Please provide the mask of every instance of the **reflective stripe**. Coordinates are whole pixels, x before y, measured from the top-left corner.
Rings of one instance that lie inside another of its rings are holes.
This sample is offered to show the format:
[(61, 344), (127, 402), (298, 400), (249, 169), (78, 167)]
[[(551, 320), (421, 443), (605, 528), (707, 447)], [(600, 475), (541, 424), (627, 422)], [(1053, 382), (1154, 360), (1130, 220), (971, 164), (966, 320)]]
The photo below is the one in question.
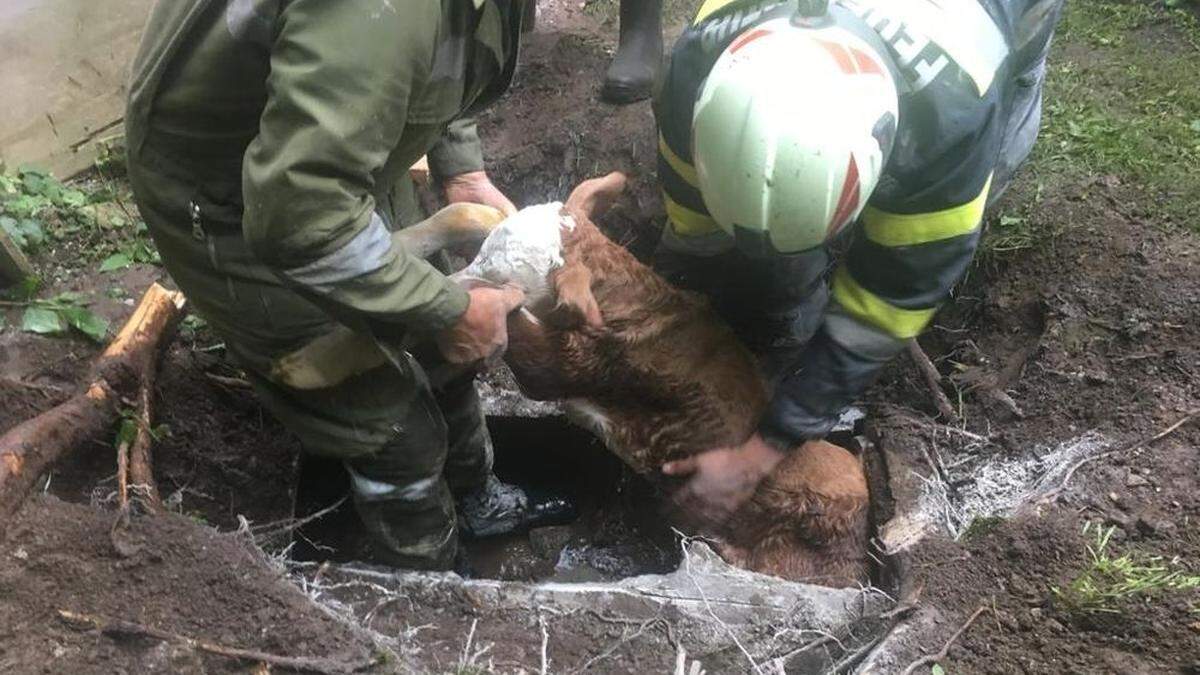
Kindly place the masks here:
[(835, 274), (832, 291), (835, 300), (847, 314), (863, 322), (874, 326), (900, 340), (918, 336), (936, 312), (936, 308), (913, 310), (902, 309), (891, 304), (862, 287), (851, 277), (845, 266), (840, 266)]
[(670, 167), (681, 178), (693, 187), (698, 187), (698, 177), (694, 166), (686, 162), (673, 151), (666, 142), (664, 137), (660, 134), (659, 137), (659, 151), (662, 156)]
[(905, 342), (871, 325), (866, 324), (834, 308), (826, 316), (824, 322), (825, 331), (835, 342), (857, 355), (875, 362), (886, 361), (902, 350)]
[(368, 225), (341, 248), (319, 259), (302, 266), (282, 271), (284, 275), (297, 283), (325, 291), (335, 284), (369, 274), (386, 266), (391, 262), (392, 252), (391, 234), (380, 217), (373, 213)]
[(698, 11), (693, 21), (693, 24), (699, 23), (712, 14), (735, 1), (736, 0), (705, 0)]
[(443, 532), (430, 534), (406, 545), (400, 545), (399, 541), (391, 531), (387, 534), (389, 552), (406, 556), (426, 558), (432, 553), (442, 551), (450, 542), (451, 538), (457, 535), (457, 522), (451, 517)]
[(402, 487), (392, 483), (371, 479), (364, 476), (347, 464), (346, 467), (351, 477), (353, 490), (359, 498), (369, 501), (399, 500), (413, 502), (425, 499), (433, 495), (438, 485), (439, 477), (435, 476), (415, 481)]
[(718, 224), (710, 217), (687, 208), (677, 203), (669, 196), (664, 193), (664, 204), (673, 229), (678, 234), (684, 236), (697, 236), (706, 235), (720, 230)]
[(864, 210), (862, 218), (865, 233), (868, 239), (883, 246), (894, 247), (915, 245), (948, 239), (973, 232), (979, 227), (987, 200), (991, 182), (990, 174), (981, 192), (976, 198), (965, 204), (940, 211), (922, 214), (893, 214), (871, 207)]

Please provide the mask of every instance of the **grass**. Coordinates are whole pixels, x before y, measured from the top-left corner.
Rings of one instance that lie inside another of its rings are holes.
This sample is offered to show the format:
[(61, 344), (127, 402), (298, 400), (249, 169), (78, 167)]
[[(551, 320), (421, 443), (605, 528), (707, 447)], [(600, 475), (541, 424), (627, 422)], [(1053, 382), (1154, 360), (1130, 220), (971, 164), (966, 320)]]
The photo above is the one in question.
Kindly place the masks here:
[(1048, 64), (1042, 132), (1021, 182), (1028, 187), (1006, 212), (993, 219), (985, 247), (992, 253), (1020, 250), (1051, 239), (1069, 224), (1038, 217), (1042, 193), (1095, 176), (1113, 176), (1145, 195), (1137, 205), (1152, 220), (1181, 221), (1200, 233), (1200, 223), (1193, 216), (1200, 207), (1200, 86), (1200, 21), (1192, 9), (1141, 0), (1087, 0), (1067, 2)]
[(1110, 544), (1115, 527), (1104, 528), (1093, 523), (1084, 525), (1084, 534), (1092, 533), (1093, 539), (1087, 546), (1087, 565), (1070, 584), (1062, 588), (1052, 588), (1052, 594), (1066, 611), (1073, 614), (1121, 613), (1124, 601), (1141, 597), (1151, 597), (1164, 593), (1200, 589), (1200, 575), (1190, 575), (1183, 569), (1178, 560), (1166, 560), (1160, 557), (1129, 553), (1117, 556), (1111, 551)]

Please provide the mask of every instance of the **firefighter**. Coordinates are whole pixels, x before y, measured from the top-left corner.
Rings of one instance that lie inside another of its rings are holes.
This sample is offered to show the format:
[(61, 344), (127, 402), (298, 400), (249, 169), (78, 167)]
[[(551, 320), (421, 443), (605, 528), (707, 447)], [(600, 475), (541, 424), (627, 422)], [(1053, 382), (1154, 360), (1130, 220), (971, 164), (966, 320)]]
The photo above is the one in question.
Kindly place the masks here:
[(789, 448), (827, 434), (842, 413), (910, 339), (920, 334), (967, 270), (980, 239), (982, 215), (1030, 151), (1039, 129), (1045, 59), (1063, 0), (947, 0), (939, 2), (876, 0), (706, 0), (676, 44), (654, 107), (660, 133), (658, 166), (669, 219), (655, 261), (660, 272), (681, 286), (703, 292), (759, 356), (774, 385), (774, 395), (756, 433), (741, 447), (713, 449), (663, 467), (664, 473), (688, 478), (678, 499), (702, 519), (717, 523), (744, 501)]
[[(392, 246), (389, 230), (414, 222), (418, 211), (407, 169), (425, 154), (449, 201), (477, 201), (512, 213), (513, 206), (486, 176), (475, 126), (463, 117), (494, 100), (506, 89), (515, 70), (523, 0), (183, 0), (156, 3), (134, 65), (126, 119), (130, 176), (139, 206), (169, 273), (246, 372), (265, 406), (300, 438), (307, 452), (342, 458), (350, 475), (354, 502), (382, 560), (411, 568), (449, 568), (456, 559), (460, 525), (479, 537), (525, 526), (533, 505), (521, 489), (499, 482), (492, 472), (492, 448), (471, 376), (432, 387), (426, 371), (446, 362), (486, 359), (506, 343), (505, 318), (522, 300), (519, 290), (463, 290), (430, 264)], [(408, 345), (417, 337), (424, 348), (390, 350), (401, 361), (323, 390), (301, 392), (271, 380), (270, 364), (341, 322), (368, 333), (383, 345)]]

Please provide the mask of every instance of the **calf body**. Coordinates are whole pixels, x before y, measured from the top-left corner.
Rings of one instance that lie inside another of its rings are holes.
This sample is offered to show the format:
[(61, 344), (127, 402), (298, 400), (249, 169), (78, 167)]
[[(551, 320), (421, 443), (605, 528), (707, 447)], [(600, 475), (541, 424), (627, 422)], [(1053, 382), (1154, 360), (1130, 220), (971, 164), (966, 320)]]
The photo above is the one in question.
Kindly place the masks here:
[[(700, 296), (674, 288), (599, 231), (590, 218), (607, 208), (624, 187), (624, 176), (614, 174), (582, 183), (560, 213), (560, 264), (548, 274), (550, 283), (531, 295), (530, 308), (509, 319), (510, 343), (506, 358), (524, 392), (534, 399), (563, 400), (574, 418), (601, 436), (611, 450), (637, 472), (656, 476), (662, 463), (716, 447), (738, 445), (750, 437), (767, 403), (769, 391), (753, 357)], [(812, 442), (791, 451), (746, 504), (719, 531), (702, 533), (719, 539), (721, 553), (734, 564), (783, 577), (832, 585), (850, 585), (865, 579), (868, 492), (860, 460), (846, 450), (824, 442)], [(490, 281), (501, 283), (516, 281), (492, 268)], [(489, 255), (486, 241), (480, 256)]]

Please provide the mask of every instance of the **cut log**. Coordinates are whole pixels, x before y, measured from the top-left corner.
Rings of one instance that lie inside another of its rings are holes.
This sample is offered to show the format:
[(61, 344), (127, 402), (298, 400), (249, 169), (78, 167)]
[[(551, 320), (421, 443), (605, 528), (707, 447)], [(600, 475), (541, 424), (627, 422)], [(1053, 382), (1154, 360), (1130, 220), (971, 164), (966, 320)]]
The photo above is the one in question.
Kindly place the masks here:
[[(61, 404), (11, 429), (0, 437), (0, 537), (4, 532), (5, 526), (39, 477), (48, 467), (72, 451), (107, 435), (118, 418), (122, 399), (137, 400), (152, 382), (152, 372), (160, 347), (167, 343), (184, 314), (185, 299), (183, 295), (154, 284), (147, 291), (133, 314), (115, 338), (97, 360), (85, 389)], [(135, 481), (149, 480), (148, 452), (144, 459), (131, 458), (131, 463), (145, 461), (145, 468), (133, 473)]]

